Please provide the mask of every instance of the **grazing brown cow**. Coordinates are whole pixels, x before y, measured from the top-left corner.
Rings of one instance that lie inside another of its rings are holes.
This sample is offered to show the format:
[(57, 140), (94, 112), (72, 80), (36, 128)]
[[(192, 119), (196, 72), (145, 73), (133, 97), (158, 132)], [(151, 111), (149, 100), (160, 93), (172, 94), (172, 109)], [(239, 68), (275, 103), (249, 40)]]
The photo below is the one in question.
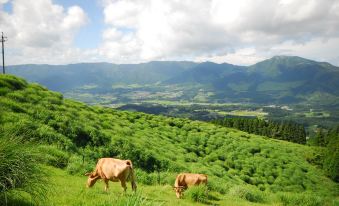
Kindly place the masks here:
[(132, 191), (136, 191), (135, 175), (134, 174), (132, 163), (130, 160), (123, 160), (111, 158), (101, 158), (100, 160), (99, 158), (94, 172), (84, 174), (89, 177), (88, 178), (87, 183), (87, 187), (91, 187), (95, 184), (98, 179), (103, 179), (105, 183), (105, 191), (109, 190), (108, 189), (108, 182), (111, 181), (116, 182), (120, 181), (121, 185), (124, 189), (125, 192), (127, 188), (126, 183), (127, 180), (131, 181)]
[(177, 175), (174, 186), (174, 189), (176, 193), (177, 198), (181, 198), (183, 194), (183, 191), (187, 189), (189, 185), (190, 186), (196, 186), (202, 184), (207, 184), (207, 175), (203, 174), (184, 173), (180, 173), (182, 174)]

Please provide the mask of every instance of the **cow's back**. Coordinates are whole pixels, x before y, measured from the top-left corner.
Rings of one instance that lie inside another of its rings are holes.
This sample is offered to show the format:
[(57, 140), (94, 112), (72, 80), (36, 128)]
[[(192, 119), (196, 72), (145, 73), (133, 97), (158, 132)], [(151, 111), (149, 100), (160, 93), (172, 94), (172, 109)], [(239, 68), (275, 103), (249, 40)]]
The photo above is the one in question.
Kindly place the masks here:
[(123, 160), (111, 158), (102, 158), (98, 160), (98, 161), (96, 169), (101, 177), (101, 178), (105, 179), (116, 180), (123, 175), (124, 176), (128, 175), (129, 174), (129, 170), (131, 166), (132, 165), (128, 164), (128, 160)]
[(181, 186), (186, 187), (195, 185), (206, 184), (207, 182), (207, 175), (201, 174), (200, 174), (182, 173), (178, 175), (176, 181), (175, 186)]

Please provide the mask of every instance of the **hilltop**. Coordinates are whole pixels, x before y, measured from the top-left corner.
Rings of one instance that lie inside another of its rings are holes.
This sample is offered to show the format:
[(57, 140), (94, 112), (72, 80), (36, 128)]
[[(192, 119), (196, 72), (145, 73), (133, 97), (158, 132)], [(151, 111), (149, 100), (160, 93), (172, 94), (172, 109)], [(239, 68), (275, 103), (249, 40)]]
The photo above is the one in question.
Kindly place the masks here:
[[(176, 174), (180, 172), (187, 172), (204, 173), (209, 175), (209, 187), (219, 198), (215, 203), (221, 202), (229, 197), (236, 198), (242, 198), (248, 201), (265, 203), (282, 202), (289, 198), (304, 201), (314, 202), (318, 205), (325, 203), (329, 205), (337, 203), (338, 185), (325, 176), (324, 172), (319, 167), (319, 159), (323, 153), (321, 148), (306, 146), (250, 134), (233, 129), (227, 128), (204, 122), (146, 114), (138, 112), (119, 111), (114, 109), (97, 106), (89, 106), (83, 103), (63, 98), (62, 94), (53, 92), (38, 84), (29, 84), (25, 80), (9, 75), (0, 75), (0, 129), (3, 139), (5, 134), (19, 136), (28, 141), (49, 145), (44, 147), (47, 152), (48, 164), (65, 170), (72, 175), (78, 175), (92, 170), (98, 158), (107, 156), (131, 159), (137, 169), (137, 178), (141, 188), (145, 185), (172, 185)], [(241, 191), (247, 192), (255, 198), (250, 198), (240, 195)], [(291, 197), (292, 192), (300, 194)]]

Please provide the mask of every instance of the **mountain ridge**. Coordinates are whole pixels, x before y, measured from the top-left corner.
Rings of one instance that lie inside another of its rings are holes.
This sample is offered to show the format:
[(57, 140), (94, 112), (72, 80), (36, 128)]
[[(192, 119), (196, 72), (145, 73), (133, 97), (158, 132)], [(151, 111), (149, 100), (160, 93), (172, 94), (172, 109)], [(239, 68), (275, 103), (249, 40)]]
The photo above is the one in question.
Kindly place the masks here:
[[(221, 63), (205, 62), (199, 63), (187, 61), (154, 61), (146, 63), (136, 64), (87, 63), (64, 65), (21, 65), (8, 67), (8, 72), (42, 84), (53, 90), (66, 93), (75, 91), (79, 92), (106, 93), (114, 92), (111, 86), (118, 85), (139, 85), (137, 92), (145, 91), (149, 93), (166, 93), (165, 87), (171, 92), (178, 91), (177, 87), (182, 88), (183, 95), (179, 96), (176, 100), (182, 100), (181, 97), (189, 102), (203, 91), (209, 94), (206, 102), (230, 102), (279, 103), (298, 103), (317, 98), (315, 102), (322, 100), (318, 93), (333, 97), (331, 101), (339, 105), (339, 68), (328, 63), (316, 61), (295, 56), (275, 56), (268, 59), (249, 66), (240, 66), (227, 63)], [(95, 85), (95, 90), (82, 90), (87, 85)], [(122, 92), (132, 92), (130, 89)], [(148, 89), (151, 84), (153, 89)], [(126, 101), (131, 101), (125, 98)]]

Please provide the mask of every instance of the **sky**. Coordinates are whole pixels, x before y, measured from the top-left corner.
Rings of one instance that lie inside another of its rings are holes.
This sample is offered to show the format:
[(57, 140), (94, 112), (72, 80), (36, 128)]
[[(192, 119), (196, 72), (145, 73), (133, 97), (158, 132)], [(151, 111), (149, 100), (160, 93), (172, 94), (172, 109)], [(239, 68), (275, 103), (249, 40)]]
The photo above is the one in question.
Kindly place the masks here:
[(184, 60), (197, 62), (210, 61), (218, 63), (225, 62), (238, 65), (250, 65), (277, 55), (285, 55), (298, 56), (315, 60), (328, 62), (339, 67), (339, 0), (161, 0), (0, 0), (0, 30), (8, 38), (5, 44), (5, 52), (6, 64), (12, 65), (21, 64), (63, 64), (87, 62), (136, 63), (152, 61), (180, 61)]

